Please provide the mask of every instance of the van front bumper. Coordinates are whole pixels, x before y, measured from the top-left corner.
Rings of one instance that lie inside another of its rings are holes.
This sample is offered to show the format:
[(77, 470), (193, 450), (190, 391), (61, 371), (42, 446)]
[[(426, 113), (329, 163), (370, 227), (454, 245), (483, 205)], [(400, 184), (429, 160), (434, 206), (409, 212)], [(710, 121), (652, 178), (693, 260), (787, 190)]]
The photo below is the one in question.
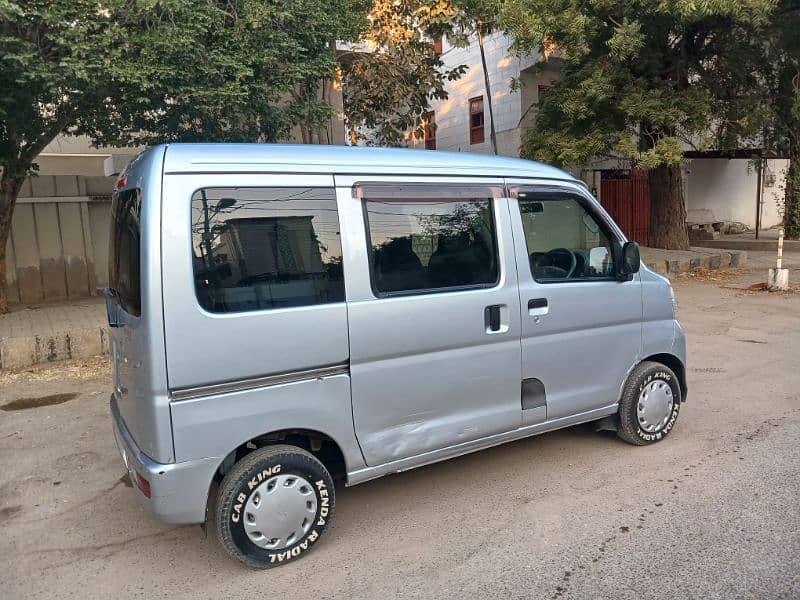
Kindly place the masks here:
[[(114, 434), (117, 446), (139, 501), (160, 520), (167, 523), (180, 524), (201, 523), (205, 522), (209, 488), (218, 465), (221, 459), (211, 458), (177, 463), (163, 464), (154, 461), (140, 450), (127, 428), (118, 409), (113, 393), (110, 403), (114, 426)], [(142, 490), (137, 478), (137, 472), (149, 485), (149, 498)]]

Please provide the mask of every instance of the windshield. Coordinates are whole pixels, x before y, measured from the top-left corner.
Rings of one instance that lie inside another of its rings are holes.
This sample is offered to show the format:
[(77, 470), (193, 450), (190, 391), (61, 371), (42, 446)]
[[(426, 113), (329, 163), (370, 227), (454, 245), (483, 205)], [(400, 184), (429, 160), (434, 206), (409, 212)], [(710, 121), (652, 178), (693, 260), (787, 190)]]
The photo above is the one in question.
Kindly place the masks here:
[(123, 309), (132, 316), (140, 317), (141, 313), (140, 276), (140, 237), (141, 191), (137, 189), (131, 189), (114, 193), (112, 200), (109, 266), (109, 284)]

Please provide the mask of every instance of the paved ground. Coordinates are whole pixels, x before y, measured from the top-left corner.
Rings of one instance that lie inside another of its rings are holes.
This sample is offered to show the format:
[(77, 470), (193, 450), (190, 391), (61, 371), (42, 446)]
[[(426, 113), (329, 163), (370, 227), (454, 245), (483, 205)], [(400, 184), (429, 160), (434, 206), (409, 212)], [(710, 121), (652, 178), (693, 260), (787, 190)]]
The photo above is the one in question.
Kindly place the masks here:
[[(107, 408), (108, 374), (103, 358), (30, 372), (0, 374), (0, 404), (61, 393), (61, 404), (0, 412), (0, 592), (2, 598), (300, 598), (799, 598), (800, 590), (800, 293), (774, 294), (736, 289), (765, 278), (768, 256), (751, 255), (745, 276), (680, 277), (675, 284), (682, 320), (688, 332), (690, 397), (670, 438), (652, 447), (636, 448), (584, 426), (544, 435), (337, 492), (337, 516), (325, 542), (303, 561), (267, 572), (251, 572), (226, 559), (213, 537), (205, 538), (199, 527), (170, 527), (153, 521), (137, 505), (114, 447)], [(793, 284), (800, 284), (800, 256), (789, 259)]]

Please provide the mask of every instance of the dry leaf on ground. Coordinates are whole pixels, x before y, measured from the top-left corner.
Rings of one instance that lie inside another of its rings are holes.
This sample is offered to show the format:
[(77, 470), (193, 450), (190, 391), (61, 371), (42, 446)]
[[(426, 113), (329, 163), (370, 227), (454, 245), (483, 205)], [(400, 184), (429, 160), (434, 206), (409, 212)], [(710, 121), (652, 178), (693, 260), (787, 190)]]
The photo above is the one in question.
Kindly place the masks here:
[(89, 358), (61, 361), (54, 363), (36, 365), (20, 371), (0, 371), (0, 385), (24, 381), (31, 382), (37, 382), (53, 381), (61, 379), (82, 380), (87, 380), (104, 377), (110, 378), (110, 360), (108, 356), (97, 356)]

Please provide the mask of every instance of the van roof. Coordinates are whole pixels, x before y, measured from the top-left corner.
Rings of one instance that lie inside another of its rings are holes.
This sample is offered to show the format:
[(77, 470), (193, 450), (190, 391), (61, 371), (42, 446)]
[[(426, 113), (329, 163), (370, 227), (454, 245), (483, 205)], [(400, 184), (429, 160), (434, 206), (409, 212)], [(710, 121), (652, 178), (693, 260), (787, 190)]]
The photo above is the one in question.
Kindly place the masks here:
[(167, 144), (163, 167), (165, 173), (232, 172), (288, 172), (350, 174), (405, 174), (448, 175), (458, 176), (479, 174), (485, 176), (539, 178), (579, 181), (573, 175), (554, 167), (532, 161), (467, 152), (428, 151), (399, 148), (384, 148), (319, 145), (214, 143)]

